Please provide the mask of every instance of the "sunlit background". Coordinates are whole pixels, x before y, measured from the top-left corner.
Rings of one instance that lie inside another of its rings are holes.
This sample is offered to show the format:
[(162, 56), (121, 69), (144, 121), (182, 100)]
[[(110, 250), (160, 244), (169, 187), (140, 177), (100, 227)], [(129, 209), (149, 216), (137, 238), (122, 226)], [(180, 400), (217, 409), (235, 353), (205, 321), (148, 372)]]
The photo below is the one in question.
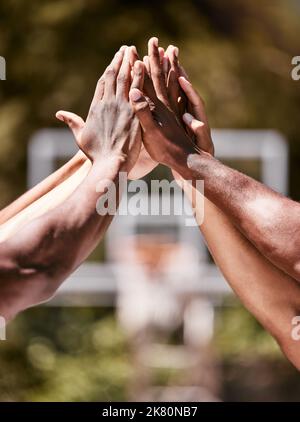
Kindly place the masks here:
[[(282, 355), (274, 341), (228, 291), (203, 244), (197, 227), (185, 228), (175, 219), (173, 225), (130, 219), (114, 226), (81, 271), (70, 280), (50, 305), (26, 311), (8, 326), (7, 341), (0, 342), (0, 400), (19, 401), (209, 400), (300, 400), (300, 379), (298, 373)], [(62, 108), (86, 117), (96, 82), (120, 45), (136, 45), (142, 57), (145, 53), (149, 36), (158, 36), (162, 45), (175, 44), (180, 48), (180, 58), (193, 82), (204, 98), (212, 127), (219, 129), (270, 129), (278, 131), (289, 150), (287, 194), (300, 200), (300, 83), (291, 79), (292, 57), (300, 54), (300, 2), (296, 0), (227, 0), (146, 1), (62, 0), (7, 0), (0, 3), (0, 55), (7, 60), (7, 81), (0, 81), (0, 206), (4, 207), (26, 189), (34, 171), (28, 164), (34, 135), (43, 128), (63, 128), (55, 118), (55, 112)], [(238, 159), (233, 156), (225, 158), (228, 163), (263, 181), (263, 163), (260, 158)], [(57, 168), (67, 157), (68, 152), (48, 157), (47, 163)], [(146, 178), (170, 178), (169, 172), (162, 167)], [(274, 166), (273, 177), (280, 182), (285, 176)], [(177, 263), (173, 272), (169, 262)], [(36, 162), (33, 167), (40, 168), (42, 163)]]

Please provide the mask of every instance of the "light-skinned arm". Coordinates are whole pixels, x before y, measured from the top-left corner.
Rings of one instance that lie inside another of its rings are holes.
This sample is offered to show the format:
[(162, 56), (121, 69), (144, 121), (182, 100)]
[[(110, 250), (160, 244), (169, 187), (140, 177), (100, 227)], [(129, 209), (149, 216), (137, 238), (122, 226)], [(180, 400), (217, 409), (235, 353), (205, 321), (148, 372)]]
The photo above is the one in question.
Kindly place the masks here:
[[(80, 150), (72, 159), (59, 169), (0, 212), (0, 242), (19, 232), (22, 228), (32, 220), (39, 217), (58, 206), (69, 197), (84, 179), (92, 166), (91, 162), (84, 153)], [(73, 113), (66, 111), (60, 111), (55, 114), (57, 118), (67, 124), (74, 136), (78, 145), (80, 145), (80, 140), (85, 124), (84, 120), (79, 116)], [(143, 176), (150, 171), (154, 166), (143, 145), (138, 160), (129, 173), (129, 179), (137, 179)], [(132, 47), (130, 62), (132, 68), (138, 57), (135, 47)], [(104, 89), (103, 78), (103, 74), (99, 81), (98, 95)], [(120, 49), (121, 53), (127, 46), (123, 46)]]
[(56, 187), (63, 182), (75, 172), (86, 162), (86, 158), (80, 150), (76, 155), (63, 166), (56, 171), (41, 182), (15, 200), (15, 201), (0, 211), (0, 226), (5, 223), (34, 202), (36, 201)]
[[(130, 47), (118, 52), (106, 72), (104, 80), (99, 82), (82, 134), (79, 145), (83, 152), (91, 160), (92, 166), (87, 175), (77, 189), (61, 204), (40, 217), (31, 221), (15, 235), (0, 244), (0, 314), (9, 320), (20, 311), (50, 298), (61, 283), (92, 251), (107, 230), (113, 215), (99, 215), (96, 209), (97, 201), (105, 194), (108, 182), (118, 184), (120, 171), (129, 172), (137, 161), (141, 144), (139, 123), (132, 110), (128, 97), (131, 81), (131, 67), (130, 62), (134, 49)], [(131, 87), (142, 87), (143, 68), (137, 62)], [(118, 204), (119, 196), (116, 200)]]

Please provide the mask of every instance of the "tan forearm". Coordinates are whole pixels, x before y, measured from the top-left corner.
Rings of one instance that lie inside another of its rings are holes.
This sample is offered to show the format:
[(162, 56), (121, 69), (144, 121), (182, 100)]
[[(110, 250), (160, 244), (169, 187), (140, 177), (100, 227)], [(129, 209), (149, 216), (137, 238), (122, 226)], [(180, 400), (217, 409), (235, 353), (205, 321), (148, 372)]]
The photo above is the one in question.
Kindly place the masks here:
[(0, 225), (3, 224), (40, 198), (56, 187), (64, 181), (80, 168), (87, 159), (80, 150), (72, 159), (59, 169), (41, 182), (37, 185), (25, 193), (11, 204), (4, 209), (0, 213)]
[(50, 211), (61, 204), (71, 195), (84, 179), (87, 175), (92, 165), (90, 161), (86, 160), (75, 172), (43, 196), (38, 199), (22, 210), (3, 224), (0, 227), (0, 243), (6, 240), (20, 231), (26, 224)]
[[(97, 209), (98, 200), (105, 194), (107, 184), (118, 185), (118, 175), (121, 170), (122, 157), (115, 160), (99, 162), (89, 169), (85, 178), (69, 197), (60, 204), (43, 215), (30, 221), (15, 235), (0, 244), (0, 314), (7, 318), (11, 318), (20, 311), (50, 298), (65, 278), (83, 262), (95, 247), (106, 231), (114, 215), (113, 213), (98, 214)], [(119, 202), (119, 190), (117, 190), (115, 201), (117, 207)]]

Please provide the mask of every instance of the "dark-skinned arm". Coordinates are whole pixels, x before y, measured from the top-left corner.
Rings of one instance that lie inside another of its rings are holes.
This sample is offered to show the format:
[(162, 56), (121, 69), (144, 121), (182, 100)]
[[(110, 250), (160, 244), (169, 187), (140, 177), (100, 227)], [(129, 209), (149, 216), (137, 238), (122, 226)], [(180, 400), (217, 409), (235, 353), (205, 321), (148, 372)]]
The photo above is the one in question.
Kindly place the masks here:
[[(207, 154), (211, 156), (214, 151), (209, 128), (203, 104), (199, 96), (185, 78), (179, 82), (189, 101), (189, 109), (197, 118), (190, 115), (184, 114), (184, 121), (187, 125), (189, 130), (195, 135), (196, 141), (194, 146), (184, 130), (178, 124), (178, 113), (174, 110), (173, 116), (169, 109), (169, 104), (179, 104), (168, 94), (168, 102), (163, 98), (162, 90), (159, 97), (155, 98), (156, 91), (153, 87), (147, 88), (147, 96), (151, 98), (155, 106), (154, 113), (154, 118), (142, 93), (136, 90), (131, 93), (132, 102), (143, 128), (143, 141), (153, 160), (157, 161), (169, 166), (192, 203), (198, 223), (216, 263), (231, 286), (244, 305), (273, 336), (278, 342), (284, 353), (295, 366), (300, 370), (299, 349), (299, 343), (292, 338), (292, 320), (300, 312), (300, 286), (298, 282), (271, 263), (236, 227), (227, 215), (209, 199), (204, 198), (205, 208), (204, 221), (202, 221), (203, 211), (201, 207), (203, 203), (203, 197), (196, 201), (202, 195), (188, 183), (181, 184), (184, 177), (189, 181), (190, 170), (182, 159), (205, 149)], [(152, 78), (161, 77), (161, 70), (154, 71), (155, 66), (160, 66), (158, 52), (153, 51), (157, 46), (150, 39), (149, 63)], [(176, 58), (173, 50), (169, 49), (172, 56), (174, 62)], [(163, 81), (152, 85), (160, 87)], [(171, 59), (171, 68), (175, 68)], [(177, 172), (181, 170), (182, 178)]]

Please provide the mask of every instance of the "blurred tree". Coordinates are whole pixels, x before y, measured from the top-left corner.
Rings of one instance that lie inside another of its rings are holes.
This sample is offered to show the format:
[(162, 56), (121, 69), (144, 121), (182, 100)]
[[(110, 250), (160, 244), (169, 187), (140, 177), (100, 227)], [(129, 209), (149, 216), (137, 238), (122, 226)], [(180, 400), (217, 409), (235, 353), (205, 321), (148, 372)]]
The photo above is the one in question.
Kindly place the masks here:
[[(291, 195), (300, 200), (300, 82), (293, 81), (290, 75), (292, 57), (300, 54), (299, 2), (291, 0), (274, 0), (270, 2), (258, 0), (185, 0), (148, 1), (94, 0), (8, 0), (0, 3), (0, 55), (7, 59), (7, 81), (0, 81), (0, 208), (26, 189), (26, 146), (32, 134), (39, 128), (61, 126), (54, 116), (57, 109), (69, 109), (85, 117), (96, 82), (116, 50), (123, 44), (136, 44), (142, 56), (146, 51), (146, 40), (153, 35), (158, 36), (165, 47), (168, 43), (178, 44), (181, 50), (181, 60), (195, 84), (205, 98), (210, 119), (213, 127), (256, 128), (274, 128), (283, 132), (288, 138), (291, 150)], [(1, 342), (0, 365), (0, 400), (126, 400), (125, 388), (132, 369), (128, 362), (125, 342), (111, 315), (100, 309), (58, 309), (43, 308), (30, 310), (9, 326), (9, 342)], [(282, 374), (288, 374), (278, 388), (282, 399), (292, 391), (297, 392), (294, 370), (287, 367), (274, 344), (249, 315), (240, 309), (233, 310), (225, 310), (224, 319), (216, 340), (227, 365), (240, 369), (239, 359), (250, 361), (251, 352), (278, 360), (283, 366)], [(236, 373), (227, 370), (229, 390), (233, 391), (231, 380), (236, 380)], [(268, 373), (269, 387), (274, 379), (271, 366)], [(257, 391), (265, 391), (263, 381)], [(245, 398), (250, 388), (243, 386)]]
[(130, 379), (131, 370), (125, 341), (121, 332), (117, 325), (110, 309), (66, 308), (35, 308), (20, 316), (9, 326), (8, 333), (9, 341), (1, 343), (0, 366), (0, 401), (99, 401), (126, 400), (126, 386)]

